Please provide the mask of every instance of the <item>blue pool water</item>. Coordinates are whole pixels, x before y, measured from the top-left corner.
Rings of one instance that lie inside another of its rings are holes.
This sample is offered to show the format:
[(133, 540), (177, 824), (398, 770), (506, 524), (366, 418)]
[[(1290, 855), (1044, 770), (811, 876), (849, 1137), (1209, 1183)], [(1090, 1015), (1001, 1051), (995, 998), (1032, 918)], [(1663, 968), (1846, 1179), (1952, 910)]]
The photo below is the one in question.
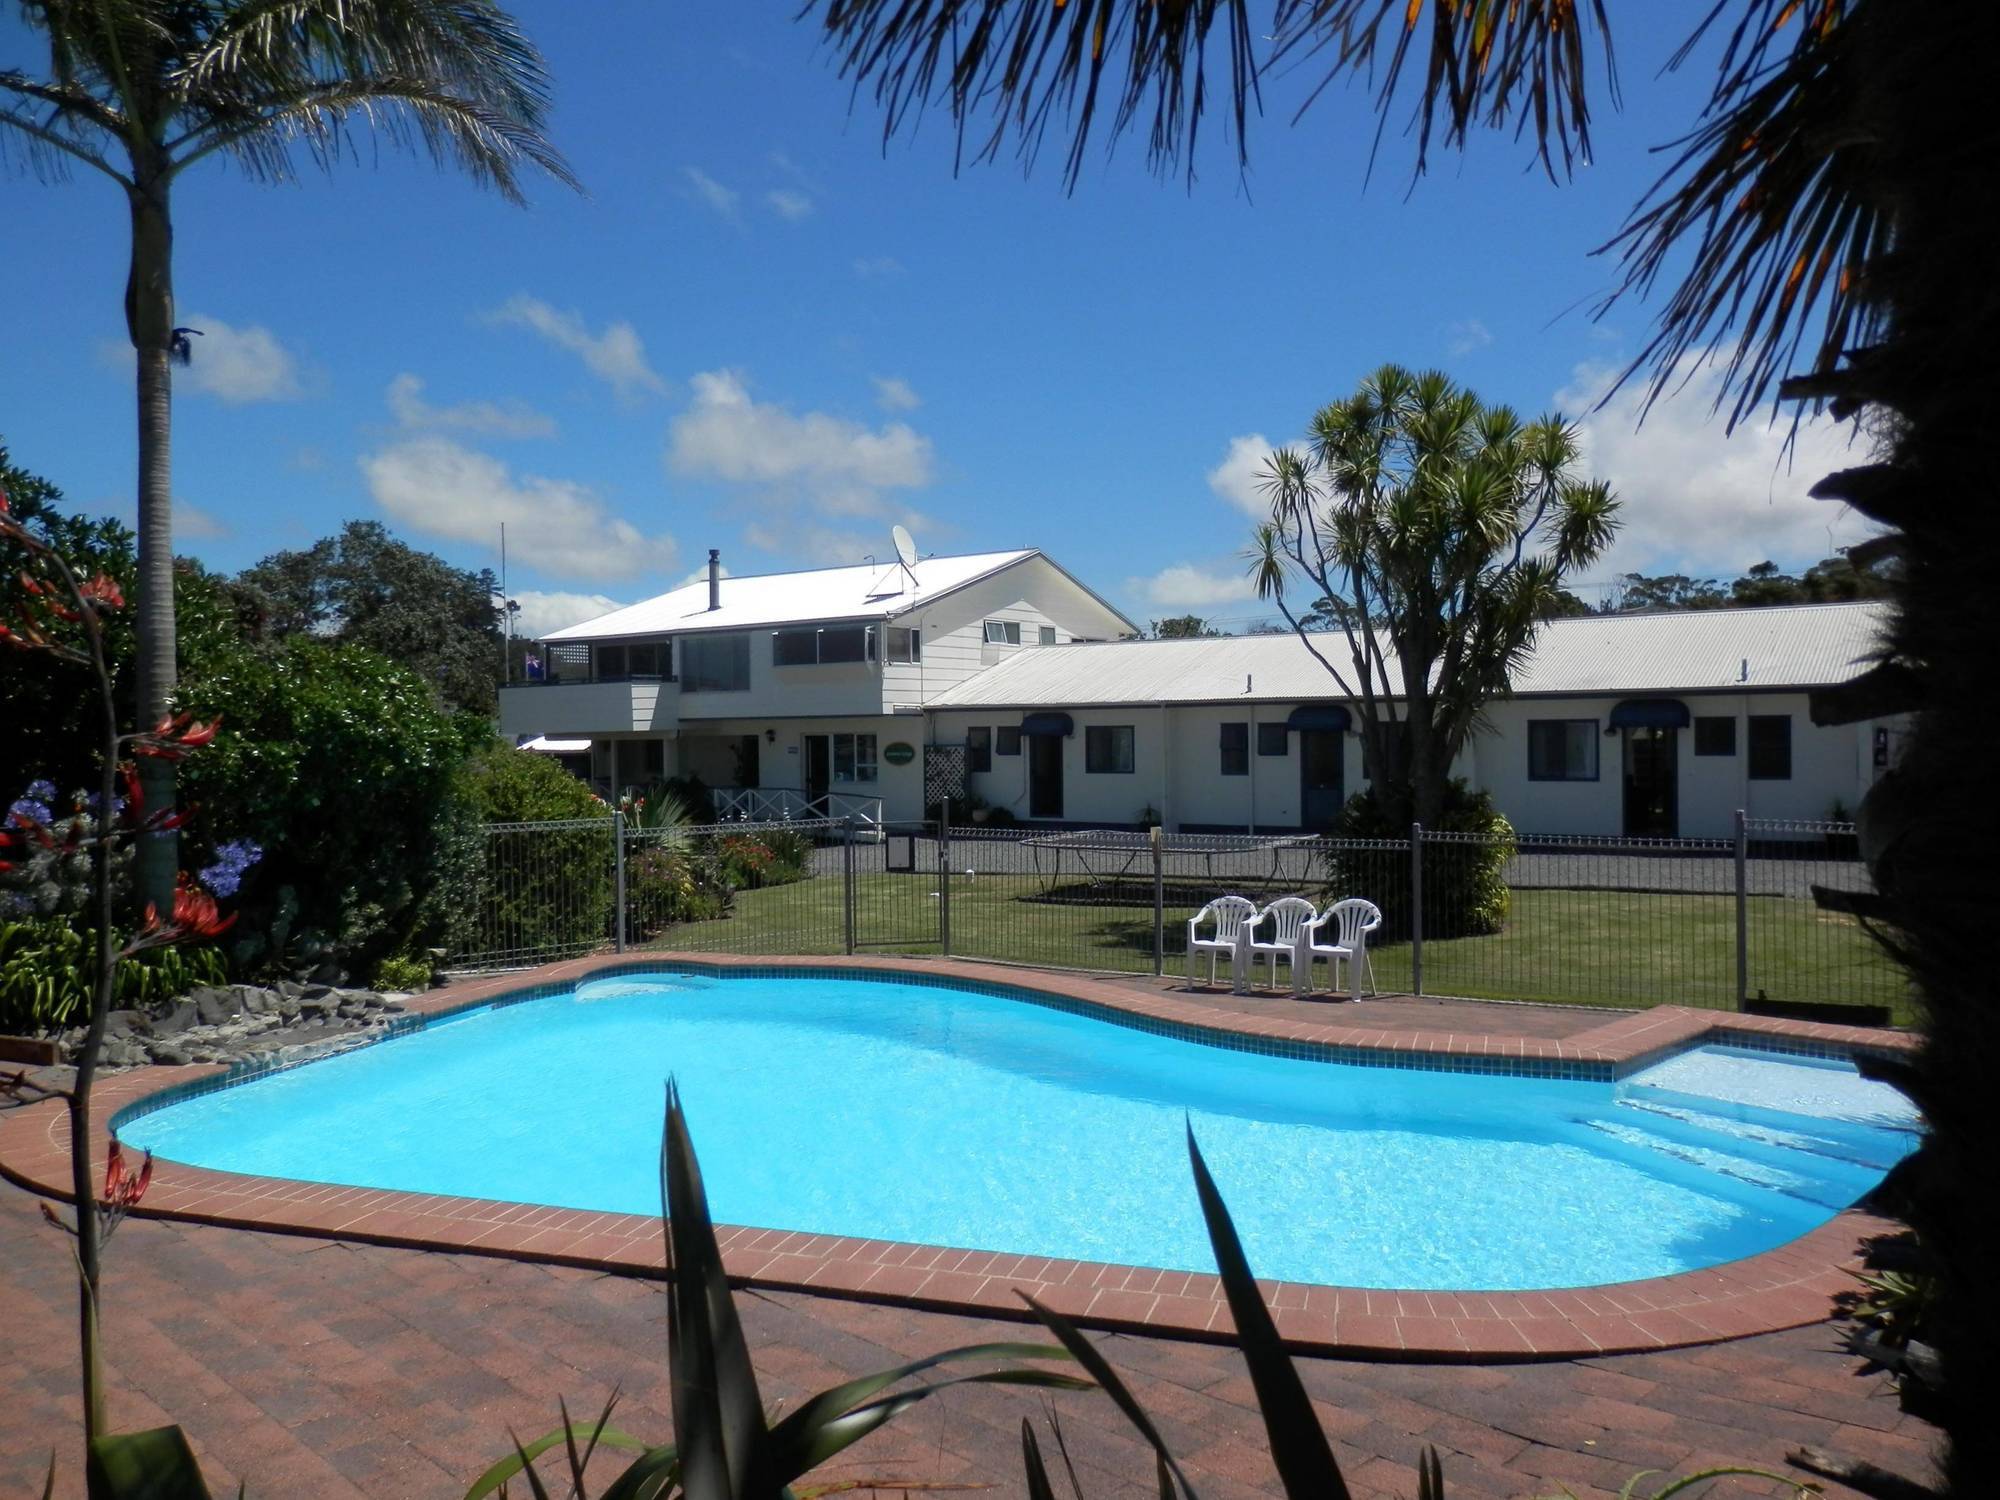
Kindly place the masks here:
[(657, 1155), (665, 1077), (678, 1076), (718, 1222), (1192, 1270), (1212, 1270), (1185, 1154), (1183, 1124), (1190, 1117), (1260, 1275), (1360, 1287), (1491, 1290), (1590, 1285), (1661, 1275), (1750, 1255), (1796, 1237), (1856, 1200), (1914, 1143), (1915, 1120), (1898, 1096), (1837, 1064), (1704, 1047), (1614, 1084), (1280, 1059), (1165, 1037), (1005, 996), (844, 977), (719, 978), (662, 973), (589, 982), (574, 994), (469, 1012), (393, 1040), (172, 1104), (121, 1127), (126, 1142), (208, 1168), (317, 1181), (641, 1213), (659, 1211)]

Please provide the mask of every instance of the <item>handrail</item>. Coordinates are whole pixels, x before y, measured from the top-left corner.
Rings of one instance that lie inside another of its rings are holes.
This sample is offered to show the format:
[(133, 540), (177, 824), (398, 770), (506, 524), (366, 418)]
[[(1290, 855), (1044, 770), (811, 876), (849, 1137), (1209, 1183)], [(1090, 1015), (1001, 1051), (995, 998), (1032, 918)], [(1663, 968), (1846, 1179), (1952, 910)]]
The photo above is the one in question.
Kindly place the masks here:
[(799, 788), (716, 788), (712, 794), (718, 820), (764, 822), (830, 818), (836, 820), (851, 818), (863, 832), (879, 832), (884, 820), (884, 805), (881, 797), (830, 791), (816, 800)]

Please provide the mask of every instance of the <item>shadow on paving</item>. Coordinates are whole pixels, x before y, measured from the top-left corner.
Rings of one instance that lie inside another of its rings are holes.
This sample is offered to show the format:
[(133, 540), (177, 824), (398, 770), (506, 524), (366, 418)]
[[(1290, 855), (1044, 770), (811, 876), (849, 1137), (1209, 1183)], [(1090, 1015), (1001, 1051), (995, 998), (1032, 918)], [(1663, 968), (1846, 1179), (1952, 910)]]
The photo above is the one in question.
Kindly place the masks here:
[[(555, 1424), (557, 1396), (588, 1410), (622, 1386), (621, 1426), (656, 1442), (669, 1434), (663, 1297), (646, 1281), (512, 1262), (133, 1220), (113, 1244), (107, 1269), (110, 1420), (119, 1429), (176, 1421), (188, 1428), (219, 1495), (247, 1480), (252, 1497), (455, 1497), (508, 1446), (509, 1427), (528, 1437)], [(1357, 1498), (1413, 1495), (1421, 1445), (1439, 1446), (1452, 1500), (1609, 1493), (1638, 1468), (1684, 1470), (1730, 1460), (1780, 1469), (1787, 1447), (1810, 1442), (1923, 1478), (1935, 1432), (1901, 1411), (1890, 1383), (1838, 1351), (1834, 1330), (1824, 1325), (1702, 1349), (1569, 1362), (1492, 1366), (1300, 1362)], [(74, 1375), (74, 1294), (65, 1246), (22, 1191), (0, 1184), (0, 1292), (8, 1354), (0, 1369), (0, 1496), (38, 1494), (52, 1445), (63, 1450), (57, 1495), (81, 1496), (79, 1404)], [(1019, 1325), (792, 1294), (743, 1293), (738, 1301), (766, 1400), (777, 1405), (854, 1374), (953, 1344), (1027, 1336)], [(1243, 1363), (1226, 1347), (1113, 1335), (1103, 1341), (1208, 1500), (1277, 1495)], [(865, 1440), (819, 1476), (978, 1484), (997, 1497), (1022, 1495), (1018, 1423), (1041, 1409), (1033, 1394), (978, 1387), (952, 1392)], [(1082, 1394), (1061, 1399), (1062, 1426), (1091, 1500), (1150, 1496), (1151, 1459), (1106, 1399)], [(1725, 1482), (1708, 1495), (1778, 1494), (1769, 1484)]]

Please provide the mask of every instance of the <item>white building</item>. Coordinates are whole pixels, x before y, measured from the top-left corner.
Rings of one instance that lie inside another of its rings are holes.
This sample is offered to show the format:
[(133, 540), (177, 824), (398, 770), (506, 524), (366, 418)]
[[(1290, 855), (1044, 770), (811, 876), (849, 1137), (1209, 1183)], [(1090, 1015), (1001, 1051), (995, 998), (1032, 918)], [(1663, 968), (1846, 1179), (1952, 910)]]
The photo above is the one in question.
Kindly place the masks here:
[[(857, 808), (858, 797), (892, 821), (922, 817), (925, 747), (965, 746), (969, 790), (1022, 820), (1137, 827), (1156, 819), (1172, 831), (1324, 828), (1345, 796), (1366, 784), (1354, 714), (1323, 664), (1292, 634), (1160, 642), (1130, 640), (1132, 623), (1044, 555), (1032, 550), (699, 583), (548, 637), (544, 682), (502, 692), (502, 733), (590, 740), (593, 778), (610, 787), (692, 772), (717, 788), (764, 788), (760, 806)], [(1525, 833), (1728, 836), (1738, 807), (1755, 817), (1817, 819), (1851, 811), (1892, 756), (1895, 723), (1814, 727), (1806, 694), (1860, 674), (1877, 646), (1882, 606), (1860, 603), (1555, 620), (1454, 766)], [(1346, 640), (1336, 633), (1314, 639), (1331, 663), (1346, 668)]]

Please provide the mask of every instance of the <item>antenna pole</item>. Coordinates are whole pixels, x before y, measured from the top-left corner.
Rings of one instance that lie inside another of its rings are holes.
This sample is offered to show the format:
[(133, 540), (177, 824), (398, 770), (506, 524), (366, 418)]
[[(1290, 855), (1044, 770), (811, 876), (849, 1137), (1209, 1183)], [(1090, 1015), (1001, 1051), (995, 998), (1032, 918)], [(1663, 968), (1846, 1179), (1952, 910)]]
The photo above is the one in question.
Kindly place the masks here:
[(501, 588), (503, 624), (502, 639), (503, 661), (503, 685), (511, 684), (511, 611), (508, 607), (506, 526), (503, 520), (500, 525)]

